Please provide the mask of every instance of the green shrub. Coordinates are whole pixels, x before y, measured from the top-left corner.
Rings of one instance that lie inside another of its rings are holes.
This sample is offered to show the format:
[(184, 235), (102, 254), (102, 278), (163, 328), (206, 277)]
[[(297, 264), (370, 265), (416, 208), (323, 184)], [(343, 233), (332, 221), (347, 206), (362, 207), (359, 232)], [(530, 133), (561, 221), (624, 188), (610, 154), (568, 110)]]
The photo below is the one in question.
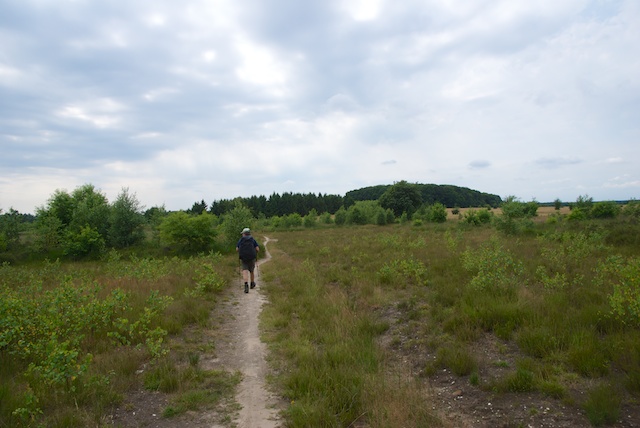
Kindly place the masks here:
[(324, 212), (320, 217), (320, 222), (324, 224), (328, 225), (333, 223), (333, 220), (331, 214), (328, 212)]
[(301, 227), (303, 224), (303, 218), (300, 214), (296, 213), (292, 213), (282, 217), (281, 226), (285, 227), (286, 228), (294, 228)]
[[(180, 251), (191, 253), (206, 251), (214, 247), (217, 234), (214, 222), (214, 217), (206, 212), (196, 216), (190, 215), (184, 212), (174, 212), (165, 217), (160, 224), (160, 239), (167, 245), (176, 247)], [(239, 237), (242, 227), (236, 233), (234, 238)], [(233, 247), (238, 239), (234, 239)], [(225, 221), (229, 221), (228, 217)]]
[(64, 248), (64, 254), (77, 258), (86, 257), (92, 257), (97, 258), (105, 251), (106, 247), (105, 240), (97, 230), (89, 226), (85, 226), (77, 230), (69, 229), (65, 237)]
[(318, 216), (316, 209), (312, 209), (303, 219), (303, 223), (305, 228), (312, 228), (317, 226)]
[(567, 216), (567, 220), (572, 221), (578, 221), (585, 220), (589, 218), (589, 212), (582, 208), (575, 207), (571, 211)]
[(409, 282), (424, 285), (427, 283), (428, 273), (427, 269), (423, 263), (414, 259), (402, 260), (395, 260), (390, 263), (386, 263), (379, 269), (378, 274), (379, 279), (382, 283), (389, 284), (399, 283), (403, 285)]
[(429, 221), (435, 223), (442, 223), (446, 222), (447, 218), (447, 214), (446, 207), (440, 203), (436, 203), (429, 207), (428, 218)]
[(462, 218), (465, 223), (477, 226), (481, 225), (482, 223), (478, 215), (478, 213), (475, 209), (470, 209), (464, 213)]
[(514, 259), (512, 254), (501, 246), (496, 239), (492, 239), (489, 243), (483, 245), (477, 250), (466, 249), (462, 255), (463, 267), (474, 274), (470, 283), (471, 287), (478, 290), (501, 291), (514, 288), (520, 283), (523, 272), (523, 268), (522, 263)]
[(336, 212), (334, 216), (334, 220), (336, 225), (343, 225), (346, 223), (347, 219), (347, 211), (344, 207), (340, 207)]
[(637, 219), (640, 219), (640, 201), (636, 200), (630, 200), (622, 209), (621, 211), (622, 215), (630, 217)]
[(591, 209), (590, 213), (590, 217), (598, 219), (607, 218), (613, 218), (617, 216), (621, 210), (620, 205), (613, 201), (596, 202)]
[(598, 275), (597, 282), (602, 285), (608, 285), (613, 287), (613, 291), (609, 297), (609, 301), (611, 308), (611, 314), (621, 322), (631, 326), (640, 326), (640, 258), (633, 258), (625, 259), (621, 256), (611, 256), (598, 266)]

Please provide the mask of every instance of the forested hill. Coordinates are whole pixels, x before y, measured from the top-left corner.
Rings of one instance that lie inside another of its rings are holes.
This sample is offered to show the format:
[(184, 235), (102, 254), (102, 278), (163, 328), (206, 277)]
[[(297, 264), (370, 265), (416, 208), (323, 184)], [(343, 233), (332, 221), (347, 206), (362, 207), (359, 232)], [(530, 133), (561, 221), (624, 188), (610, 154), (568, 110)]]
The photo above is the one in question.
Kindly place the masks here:
[[(302, 216), (307, 215), (313, 208), (319, 213), (327, 212), (334, 213), (343, 205), (346, 209), (357, 201), (376, 200), (392, 185), (380, 185), (349, 191), (343, 197), (339, 195), (307, 193), (309, 194), (292, 193), (274, 194), (267, 198), (263, 195), (246, 198), (241, 198), (217, 200), (211, 203), (210, 212), (216, 215), (221, 215), (231, 210), (239, 202), (251, 209), (255, 216), (262, 214), (267, 217), (287, 215), (295, 212)], [(421, 202), (430, 205), (438, 201), (447, 207), (482, 207), (487, 205), (498, 207), (502, 201), (499, 196), (485, 193), (470, 189), (451, 185), (415, 184), (421, 195)], [(199, 214), (207, 209), (207, 203), (203, 200), (194, 204), (189, 212)]]
[[(422, 202), (429, 205), (438, 202), (448, 207), (480, 207), (488, 205), (494, 207), (498, 207), (502, 201), (500, 196), (481, 192), (472, 189), (450, 185), (422, 184), (414, 184), (419, 190), (422, 197)], [(359, 201), (368, 200), (378, 200), (380, 197), (391, 185), (377, 185), (350, 191), (345, 194), (345, 200)]]

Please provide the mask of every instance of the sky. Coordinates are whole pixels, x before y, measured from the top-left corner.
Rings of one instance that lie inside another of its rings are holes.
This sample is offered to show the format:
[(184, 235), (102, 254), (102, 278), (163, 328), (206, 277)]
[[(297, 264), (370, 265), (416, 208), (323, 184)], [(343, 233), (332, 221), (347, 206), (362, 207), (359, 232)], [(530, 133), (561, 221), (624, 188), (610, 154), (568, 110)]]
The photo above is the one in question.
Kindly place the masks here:
[(91, 183), (112, 202), (126, 189), (146, 208), (164, 205), (167, 210), (190, 209), (195, 202), (288, 193), (341, 194), (364, 187), (399, 182), (449, 184), (528, 201), (574, 201), (583, 194), (598, 200), (640, 199), (640, 3), (636, 0), (484, 0), (464, 1), (442, 0), (180, 0), (0, 0), (0, 209), (34, 213), (58, 190), (70, 191)]

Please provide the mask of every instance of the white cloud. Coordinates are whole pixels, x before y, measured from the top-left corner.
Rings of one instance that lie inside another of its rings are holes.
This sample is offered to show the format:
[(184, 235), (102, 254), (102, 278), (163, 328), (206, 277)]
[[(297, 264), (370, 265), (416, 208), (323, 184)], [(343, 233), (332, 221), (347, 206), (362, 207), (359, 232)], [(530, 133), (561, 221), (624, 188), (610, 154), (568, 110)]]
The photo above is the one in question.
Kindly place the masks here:
[(111, 128), (119, 125), (122, 119), (120, 113), (124, 111), (125, 107), (113, 99), (107, 98), (91, 101), (87, 101), (71, 105), (64, 106), (57, 110), (56, 115), (65, 119), (72, 119), (89, 123), (97, 128)]
[(236, 46), (241, 58), (241, 62), (236, 69), (236, 73), (239, 78), (249, 83), (264, 86), (267, 90), (274, 95), (283, 95), (283, 86), (287, 80), (288, 71), (286, 64), (278, 59), (276, 53), (267, 47), (245, 38), (239, 38), (236, 42)]
[[(632, 54), (640, 43), (640, 6), (633, 0), (580, 0), (527, 2), (434, 0), (399, 2), (378, 1), (289, 3), (192, 0), (180, 3), (163, 0), (119, 1), (105, 3), (32, 1), (6, 3), (3, 15), (16, 18), (0, 22), (0, 40), (5, 41), (0, 66), (0, 176), (13, 178), (0, 182), (1, 203), (29, 212), (60, 185), (70, 189), (89, 181), (115, 195), (121, 187), (128, 187), (149, 204), (166, 202), (169, 209), (189, 208), (193, 201), (287, 191), (341, 193), (363, 186), (404, 180), (459, 185), (493, 193), (545, 200), (571, 200), (585, 191), (597, 199), (625, 199), (638, 192), (640, 64)], [(240, 173), (248, 162), (254, 168), (248, 181)], [(17, 182), (41, 183), (31, 191)]]
[(356, 21), (370, 21), (378, 18), (382, 5), (382, 0), (352, 0), (354, 1), (344, 2), (341, 5), (350, 16)]

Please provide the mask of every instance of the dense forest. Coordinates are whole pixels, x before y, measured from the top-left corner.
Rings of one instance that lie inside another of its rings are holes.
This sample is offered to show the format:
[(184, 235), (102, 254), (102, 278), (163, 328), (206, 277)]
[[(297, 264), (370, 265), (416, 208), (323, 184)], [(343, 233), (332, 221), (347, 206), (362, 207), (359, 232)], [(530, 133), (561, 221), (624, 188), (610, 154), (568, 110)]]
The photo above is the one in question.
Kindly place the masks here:
[[(282, 195), (275, 193), (268, 198), (264, 196), (253, 196), (249, 198), (236, 198), (232, 200), (227, 199), (214, 201), (209, 208), (210, 214), (221, 215), (233, 209), (236, 205), (240, 204), (249, 208), (254, 216), (258, 217), (262, 216), (266, 217), (281, 216), (291, 214), (307, 215), (313, 209), (320, 213), (326, 212), (335, 213), (340, 207), (344, 205), (344, 198), (338, 195), (320, 194), (307, 193), (307, 194), (285, 192)], [(207, 208), (203, 200), (202, 202), (194, 204), (190, 211), (195, 214), (199, 214)]]
[[(467, 188), (450, 185), (422, 184), (415, 184), (419, 191), (424, 204), (431, 205), (435, 203), (440, 203), (449, 208), (457, 207), (461, 208), (490, 206), (496, 208), (503, 202), (500, 196), (481, 192)], [(345, 200), (359, 201), (366, 200), (377, 200), (393, 185), (378, 185), (350, 191), (346, 193)]]

